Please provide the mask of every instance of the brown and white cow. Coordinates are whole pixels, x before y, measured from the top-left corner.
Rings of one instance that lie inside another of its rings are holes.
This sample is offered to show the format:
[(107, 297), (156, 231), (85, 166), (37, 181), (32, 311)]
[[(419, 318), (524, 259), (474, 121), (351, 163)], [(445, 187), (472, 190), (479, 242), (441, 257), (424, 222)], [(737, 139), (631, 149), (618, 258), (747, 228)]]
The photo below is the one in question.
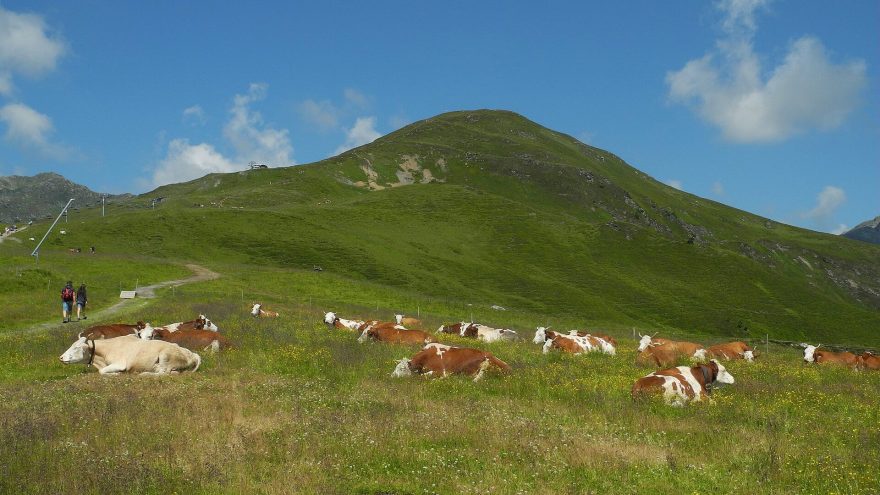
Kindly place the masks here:
[(862, 355), (858, 356), (858, 368), (864, 370), (880, 370), (880, 357), (879, 357), (871, 352), (864, 352)]
[(408, 328), (420, 328), (423, 326), (421, 320), (416, 318), (408, 317), (402, 314), (395, 314), (395, 319), (398, 325), (404, 326)]
[(511, 341), (518, 340), (518, 335), (516, 331), (509, 329), (499, 329), (476, 323), (460, 322), (455, 324), (443, 325), (437, 329), (437, 333), (443, 333), (456, 334), (462, 337), (474, 338), (489, 343), (499, 341)]
[(92, 326), (85, 331), (81, 335), (90, 340), (107, 339), (128, 335), (136, 334), (138, 330), (144, 329), (146, 325), (143, 321), (139, 321), (135, 324), (112, 324)]
[(366, 323), (365, 321), (357, 320), (349, 320), (340, 318), (333, 312), (326, 313), (323, 322), (330, 328), (334, 328), (348, 330), (356, 330)]
[(427, 345), (410, 359), (401, 359), (391, 374), (395, 377), (401, 377), (419, 374), (443, 377), (453, 374), (462, 374), (474, 376), (474, 381), (479, 381), (487, 369), (494, 367), (503, 372), (507, 372), (511, 369), (507, 364), (488, 352), (471, 348), (457, 347), (436, 343), (432, 343)]
[(641, 338), (640, 344), (638, 349), (641, 351), (636, 360), (639, 364), (655, 366), (661, 368), (672, 367), (680, 358), (687, 358), (695, 362), (707, 361), (707, 350), (700, 344), (684, 341), (673, 341), (668, 339), (658, 338), (646, 335)]
[(420, 330), (409, 330), (404, 327), (391, 322), (382, 322), (375, 324), (367, 324), (357, 341), (362, 343), (369, 339), (382, 342), (405, 344), (417, 344), (422, 345), (436, 342), (432, 335)]
[(756, 356), (754, 348), (753, 349), (745, 343), (740, 341), (736, 341), (710, 346), (707, 350), (707, 354), (711, 357), (728, 360), (735, 359), (743, 359), (749, 362), (753, 362)]
[(60, 358), (61, 362), (68, 364), (83, 364), (96, 367), (101, 374), (116, 374), (125, 372), (145, 374), (165, 374), (197, 370), (201, 362), (200, 356), (192, 351), (168, 342), (141, 339), (136, 335), (128, 335), (110, 339), (98, 340), (90, 340), (81, 335)]
[(655, 345), (654, 346), (662, 344), (669, 342), (672, 342), (672, 340), (656, 337), (656, 333), (653, 335), (643, 335), (639, 333), (640, 338), (639, 345), (636, 351), (642, 352), (646, 350), (649, 346)]
[(262, 318), (276, 318), (280, 316), (278, 312), (266, 310), (262, 309), (262, 303), (254, 303), (251, 311), (251, 315), (255, 317)]
[(161, 327), (169, 331), (174, 332), (180, 330), (189, 330), (193, 329), (200, 330), (207, 330), (215, 332), (219, 332), (219, 328), (209, 319), (203, 314), (199, 314), (196, 319), (188, 321), (168, 324)]
[[(591, 336), (602, 340), (609, 344), (614, 348), (615, 352), (605, 352), (609, 354), (616, 354), (617, 340), (606, 334), (591, 332), (576, 330), (570, 330), (567, 335), (575, 335), (581, 337)], [(533, 343), (538, 344), (545, 344), (547, 340), (547, 332), (550, 331), (549, 327), (537, 327), (533, 340)]]
[(818, 350), (821, 344), (817, 346), (807, 345), (804, 351), (804, 360), (806, 363), (825, 364), (836, 364), (854, 368), (858, 366), (859, 362), (858, 357), (854, 354), (850, 352), (837, 352)]
[(217, 332), (201, 329), (187, 329), (172, 331), (162, 328), (154, 328), (148, 325), (137, 334), (142, 340), (159, 340), (176, 344), (193, 351), (207, 351), (214, 352), (231, 347), (231, 345), (227, 338)]
[(634, 400), (647, 395), (661, 392), (667, 404), (681, 407), (692, 401), (700, 401), (708, 397), (714, 383), (733, 384), (734, 378), (719, 361), (713, 359), (706, 363), (691, 367), (683, 366), (656, 371), (636, 381), (630, 391)]
[(601, 337), (587, 333), (583, 333), (573, 330), (566, 334), (552, 331), (544, 327), (538, 327), (533, 342), (538, 343), (543, 338), (543, 346), (542, 353), (547, 354), (552, 349), (558, 349), (564, 352), (575, 354), (598, 352), (611, 355), (616, 355), (616, 347), (609, 341)]

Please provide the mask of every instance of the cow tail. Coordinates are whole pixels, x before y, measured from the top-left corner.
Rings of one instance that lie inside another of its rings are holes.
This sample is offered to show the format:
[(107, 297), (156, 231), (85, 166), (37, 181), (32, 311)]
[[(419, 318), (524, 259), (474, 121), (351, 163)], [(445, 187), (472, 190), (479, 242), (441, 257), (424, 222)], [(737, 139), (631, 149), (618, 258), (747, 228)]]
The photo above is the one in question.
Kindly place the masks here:
[(193, 353), (195, 357), (195, 366), (192, 370), (193, 372), (197, 371), (201, 364), (201, 358), (199, 354), (195, 353)]
[(488, 361), (493, 365), (499, 368), (502, 372), (507, 372), (511, 370), (510, 366), (508, 364), (493, 356), (488, 356)]

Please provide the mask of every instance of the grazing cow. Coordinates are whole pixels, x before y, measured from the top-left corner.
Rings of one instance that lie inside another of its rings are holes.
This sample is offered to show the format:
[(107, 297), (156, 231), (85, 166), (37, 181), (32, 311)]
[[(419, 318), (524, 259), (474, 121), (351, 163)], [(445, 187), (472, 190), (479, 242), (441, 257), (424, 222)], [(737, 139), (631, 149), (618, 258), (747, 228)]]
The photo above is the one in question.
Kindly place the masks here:
[(176, 344), (192, 351), (207, 351), (214, 352), (231, 347), (230, 342), (222, 335), (217, 332), (201, 329), (186, 329), (173, 331), (160, 327), (155, 329), (148, 324), (144, 329), (140, 330), (137, 335), (144, 340), (160, 340)]
[(864, 352), (862, 355), (858, 356), (858, 368), (865, 370), (880, 370), (880, 358), (871, 352)]
[(474, 381), (480, 380), (487, 369), (494, 366), (503, 372), (510, 371), (509, 365), (487, 352), (476, 349), (450, 346), (437, 343), (427, 345), (410, 359), (401, 359), (392, 373), (394, 377), (410, 376), (414, 374), (421, 374), (444, 377), (450, 374), (464, 374), (474, 376)]
[(734, 378), (719, 361), (713, 359), (707, 363), (691, 367), (683, 366), (656, 371), (636, 381), (632, 388), (631, 393), (633, 400), (652, 393), (662, 393), (667, 404), (681, 407), (692, 401), (699, 401), (709, 397), (713, 383), (734, 384)]
[(257, 317), (264, 317), (275, 318), (279, 317), (279, 313), (274, 311), (262, 310), (262, 303), (254, 303), (251, 312), (252, 316)]
[(436, 340), (429, 334), (420, 330), (408, 330), (402, 326), (389, 322), (373, 324), (367, 325), (357, 340), (362, 343), (369, 339), (371, 339), (382, 342), (406, 344), (424, 344), (436, 342)]
[(407, 327), (415, 327), (419, 328), (422, 327), (422, 323), (419, 319), (410, 317), (406, 317), (402, 314), (395, 314), (395, 318), (398, 325), (401, 325)]
[[(545, 354), (549, 353), (551, 349), (558, 349), (568, 353), (577, 354), (593, 352), (600, 352), (605, 354), (616, 355), (616, 348), (609, 342), (601, 338), (588, 334), (580, 335), (577, 331), (572, 331), (567, 335), (549, 330), (543, 327), (539, 327), (539, 332), (543, 333), (545, 339), (542, 351)], [(536, 332), (535, 342), (540, 334)]]
[(82, 334), (59, 359), (66, 364), (83, 364), (95, 366), (101, 374), (116, 374), (125, 372), (147, 374), (164, 374), (198, 370), (201, 362), (200, 356), (192, 351), (168, 342), (141, 339), (136, 335), (128, 335), (106, 340), (88, 340)]
[(519, 338), (516, 332), (510, 329), (498, 329), (475, 323), (460, 322), (455, 324), (443, 325), (439, 327), (437, 333), (442, 333), (457, 334), (462, 337), (474, 338), (488, 343), (502, 340), (509, 341), (517, 340)]
[(357, 320), (350, 320), (339, 318), (334, 312), (327, 312), (323, 321), (330, 328), (334, 328), (350, 330), (357, 330), (366, 322)]
[(737, 341), (711, 346), (707, 349), (707, 354), (711, 357), (728, 360), (735, 359), (744, 359), (749, 362), (753, 362), (756, 356), (755, 351), (745, 343), (740, 341)]
[(818, 350), (821, 344), (817, 346), (807, 345), (804, 351), (804, 360), (806, 363), (825, 364), (837, 364), (854, 368), (858, 366), (859, 362), (858, 357), (854, 354), (850, 352), (837, 352)]
[[(607, 334), (592, 333), (583, 331), (571, 330), (568, 335), (576, 335), (581, 337), (592, 336), (604, 340), (616, 349), (618, 345), (617, 340)], [(537, 327), (533, 341), (536, 344), (544, 344), (547, 339), (546, 333), (549, 329), (549, 327)]]
[(144, 329), (146, 325), (143, 321), (139, 321), (135, 324), (113, 324), (92, 326), (85, 331), (82, 335), (91, 340), (109, 339), (126, 335), (131, 335), (136, 334), (138, 330)]
[(190, 330), (194, 329), (199, 330), (209, 330), (217, 333), (220, 329), (209, 319), (201, 313), (196, 319), (185, 322), (178, 322), (161, 326), (167, 330), (173, 332), (181, 330)]

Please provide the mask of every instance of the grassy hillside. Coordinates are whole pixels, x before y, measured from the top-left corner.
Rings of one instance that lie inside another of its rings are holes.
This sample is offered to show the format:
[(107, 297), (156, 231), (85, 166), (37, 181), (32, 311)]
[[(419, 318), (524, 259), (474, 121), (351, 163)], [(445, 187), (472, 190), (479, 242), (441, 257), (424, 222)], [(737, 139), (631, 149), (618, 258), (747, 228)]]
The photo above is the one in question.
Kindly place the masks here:
[[(410, 125), (373, 143), (328, 160), (306, 166), (211, 175), (185, 184), (170, 185), (110, 208), (105, 219), (95, 209), (74, 214), (66, 237), (55, 236), (45, 249), (97, 245), (101, 252), (213, 263), (232, 263), (267, 267), (313, 269), (414, 293), (420, 298), (437, 299), (485, 308), (495, 303), (514, 310), (606, 323), (720, 336), (789, 338), (872, 345), (880, 344), (880, 247), (787, 226), (667, 187), (610, 155), (508, 112), (478, 111), (446, 114)], [(164, 198), (153, 210), (150, 199)]]

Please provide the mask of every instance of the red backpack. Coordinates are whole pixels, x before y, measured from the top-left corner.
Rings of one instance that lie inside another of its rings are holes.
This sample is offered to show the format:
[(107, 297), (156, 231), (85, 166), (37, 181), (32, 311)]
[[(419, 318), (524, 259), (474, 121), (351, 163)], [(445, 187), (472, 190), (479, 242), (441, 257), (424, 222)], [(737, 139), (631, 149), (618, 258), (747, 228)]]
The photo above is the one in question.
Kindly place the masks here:
[(69, 300), (73, 300), (75, 294), (72, 288), (70, 287), (65, 287), (62, 290), (61, 294), (62, 300), (68, 301)]

